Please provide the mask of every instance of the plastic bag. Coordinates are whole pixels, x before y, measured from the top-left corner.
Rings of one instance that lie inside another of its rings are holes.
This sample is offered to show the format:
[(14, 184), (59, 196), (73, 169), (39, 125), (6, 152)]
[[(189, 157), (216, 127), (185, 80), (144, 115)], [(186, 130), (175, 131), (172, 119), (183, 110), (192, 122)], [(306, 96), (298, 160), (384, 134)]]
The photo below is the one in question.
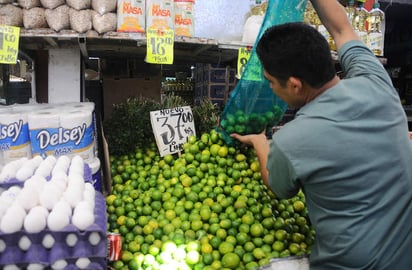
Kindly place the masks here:
[(235, 88), (231, 93), (227, 102), (220, 116), (220, 120), (217, 129), (221, 132), (226, 143), (233, 144), (233, 140), (229, 135), (230, 133), (249, 134), (254, 134), (259, 133), (266, 128), (266, 130), (270, 129), (280, 121), (287, 108), (287, 104), (277, 96), (273, 92), (263, 74), (263, 68), (257, 55), (255, 50), (257, 42), (268, 27), (288, 22), (302, 21), (307, 0), (268, 0), (268, 7), (260, 30), (241, 78), (238, 82)]

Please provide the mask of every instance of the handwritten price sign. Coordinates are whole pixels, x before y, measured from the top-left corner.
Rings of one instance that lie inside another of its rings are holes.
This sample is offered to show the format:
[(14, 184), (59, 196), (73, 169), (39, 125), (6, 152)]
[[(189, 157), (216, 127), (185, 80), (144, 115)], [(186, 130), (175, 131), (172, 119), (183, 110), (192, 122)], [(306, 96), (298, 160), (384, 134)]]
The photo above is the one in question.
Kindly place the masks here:
[(245, 69), (245, 67), (250, 57), (251, 53), (251, 48), (250, 48), (242, 47), (244, 48), (239, 48), (238, 53), (237, 73), (237, 78), (240, 79)]
[(173, 58), (174, 36), (174, 30), (161, 30), (149, 29), (146, 34), (147, 34), (147, 47), (146, 62), (156, 64), (173, 64)]
[(19, 42), (20, 28), (18, 27), (4, 25), (0, 25), (0, 63), (7, 64), (14, 64), (17, 62), (17, 58), (19, 49)]
[(184, 143), (186, 143), (189, 136), (195, 135), (195, 128), (193, 115), (190, 106), (186, 106), (182, 107), (179, 107), (150, 112), (150, 116), (152, 127), (156, 140), (157, 145), (159, 152), (162, 157), (167, 154), (171, 154), (176, 153), (182, 150)]

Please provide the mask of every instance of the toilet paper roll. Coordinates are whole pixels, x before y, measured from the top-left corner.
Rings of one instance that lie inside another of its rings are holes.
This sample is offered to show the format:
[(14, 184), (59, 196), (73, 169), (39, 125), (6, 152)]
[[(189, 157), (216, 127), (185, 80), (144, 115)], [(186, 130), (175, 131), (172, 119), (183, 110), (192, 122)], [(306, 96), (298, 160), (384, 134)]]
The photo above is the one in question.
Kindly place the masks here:
[(64, 112), (60, 115), (60, 126), (65, 134), (69, 139), (66, 144), (67, 147), (71, 147), (71, 155), (78, 155), (83, 158), (86, 162), (91, 160), (95, 157), (94, 150), (95, 139), (94, 138), (94, 128), (93, 121), (92, 112), (87, 110), (74, 110), (70, 111)]
[(58, 145), (60, 140), (59, 135), (59, 125), (60, 127), (58, 109), (48, 108), (49, 109), (39, 110), (32, 113), (28, 114), (28, 123), (30, 135), (30, 139), (32, 150), (33, 156), (39, 155), (44, 158), (50, 155), (54, 155), (55, 150)]
[(0, 151), (0, 171), (1, 173), (2, 169), (5, 165), (4, 156), (2, 151)]
[(29, 130), (36, 130), (54, 128), (58, 128), (60, 124), (59, 121), (59, 112), (57, 108), (48, 108), (46, 109), (40, 109), (32, 113), (29, 113), (28, 116)]
[(101, 163), (99, 158), (97, 157), (95, 158), (94, 158), (90, 161), (86, 163), (89, 165), (89, 166), (91, 170), (92, 175), (93, 174), (97, 173), (100, 169)]
[(92, 183), (95, 189), (96, 190), (101, 192), (102, 190), (102, 183), (101, 164), (100, 159), (97, 157), (95, 157), (95, 158), (88, 162), (88, 166), (90, 167), (92, 175)]
[(92, 102), (73, 102), (71, 103), (67, 103), (66, 106), (75, 110), (86, 110), (91, 112), (95, 110), (95, 104)]
[(27, 103), (29, 104), (14, 104), (12, 108), (14, 112), (25, 113), (29, 114), (37, 111), (46, 109), (50, 108), (49, 104), (40, 103), (38, 104), (31, 104)]
[(32, 156), (29, 133), (27, 115), (10, 111), (3, 111), (0, 115), (0, 150), (2, 153), (2, 162), (6, 164), (7, 163), (24, 157), (29, 158), (33, 157)]

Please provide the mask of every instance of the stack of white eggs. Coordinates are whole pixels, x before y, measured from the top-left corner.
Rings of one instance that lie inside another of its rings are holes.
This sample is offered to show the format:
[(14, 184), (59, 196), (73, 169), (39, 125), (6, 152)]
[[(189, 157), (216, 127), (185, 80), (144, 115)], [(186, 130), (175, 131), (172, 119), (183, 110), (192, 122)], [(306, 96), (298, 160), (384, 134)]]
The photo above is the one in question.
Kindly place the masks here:
[(60, 231), (70, 223), (82, 231), (94, 223), (95, 195), (95, 190), (92, 184), (84, 180), (85, 164), (83, 160), (80, 156), (76, 156), (71, 159), (65, 156), (56, 157), (50, 156), (44, 159), (38, 156), (31, 159), (23, 158), (6, 164), (0, 174), (0, 183), (4, 183), (12, 179), (24, 184), (12, 186), (0, 194), (0, 231), (4, 233), (13, 233), (23, 229), (29, 233), (37, 233), (47, 228), (51, 231)]

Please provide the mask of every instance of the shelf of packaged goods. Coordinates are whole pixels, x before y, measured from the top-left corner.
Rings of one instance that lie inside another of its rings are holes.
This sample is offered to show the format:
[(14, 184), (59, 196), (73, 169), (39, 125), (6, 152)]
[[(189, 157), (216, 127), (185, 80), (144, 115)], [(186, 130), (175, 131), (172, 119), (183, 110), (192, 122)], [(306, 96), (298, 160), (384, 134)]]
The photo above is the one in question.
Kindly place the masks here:
[[(45, 50), (59, 48), (66, 48), (81, 47), (83, 55), (94, 57), (105, 57), (120, 58), (125, 57), (130, 58), (137, 57), (135, 58), (144, 57), (146, 50), (146, 35), (143, 33), (110, 32), (100, 35), (95, 32), (80, 34), (71, 30), (63, 30), (57, 33), (51, 29), (42, 29), (30, 30), (22, 29), (20, 36), (20, 50)], [(238, 52), (230, 48), (222, 47), (217, 40), (208, 38), (176, 36), (174, 44), (174, 57), (177, 62), (187, 62), (222, 63), (236, 61)]]
[[(100, 35), (95, 32), (80, 34), (72, 30), (64, 30), (57, 32), (51, 29), (39, 29), (31, 30), (21, 29), (20, 38), (20, 50), (45, 50), (57, 48), (66, 48), (81, 47), (83, 55), (92, 56), (90, 57), (120, 58), (125, 57), (129, 58), (138, 57), (144, 57), (146, 50), (146, 35), (142, 33), (109, 32)], [(238, 50), (243, 47), (252, 48), (253, 44), (244, 43), (240, 41), (219, 41), (215, 39), (196, 37), (190, 37), (176, 36), (174, 46), (174, 57), (177, 62), (223, 63), (233, 62), (237, 60)], [(331, 50), (332, 58), (338, 62), (337, 52)], [(387, 64), (387, 59), (383, 57), (378, 57), (383, 64)]]

